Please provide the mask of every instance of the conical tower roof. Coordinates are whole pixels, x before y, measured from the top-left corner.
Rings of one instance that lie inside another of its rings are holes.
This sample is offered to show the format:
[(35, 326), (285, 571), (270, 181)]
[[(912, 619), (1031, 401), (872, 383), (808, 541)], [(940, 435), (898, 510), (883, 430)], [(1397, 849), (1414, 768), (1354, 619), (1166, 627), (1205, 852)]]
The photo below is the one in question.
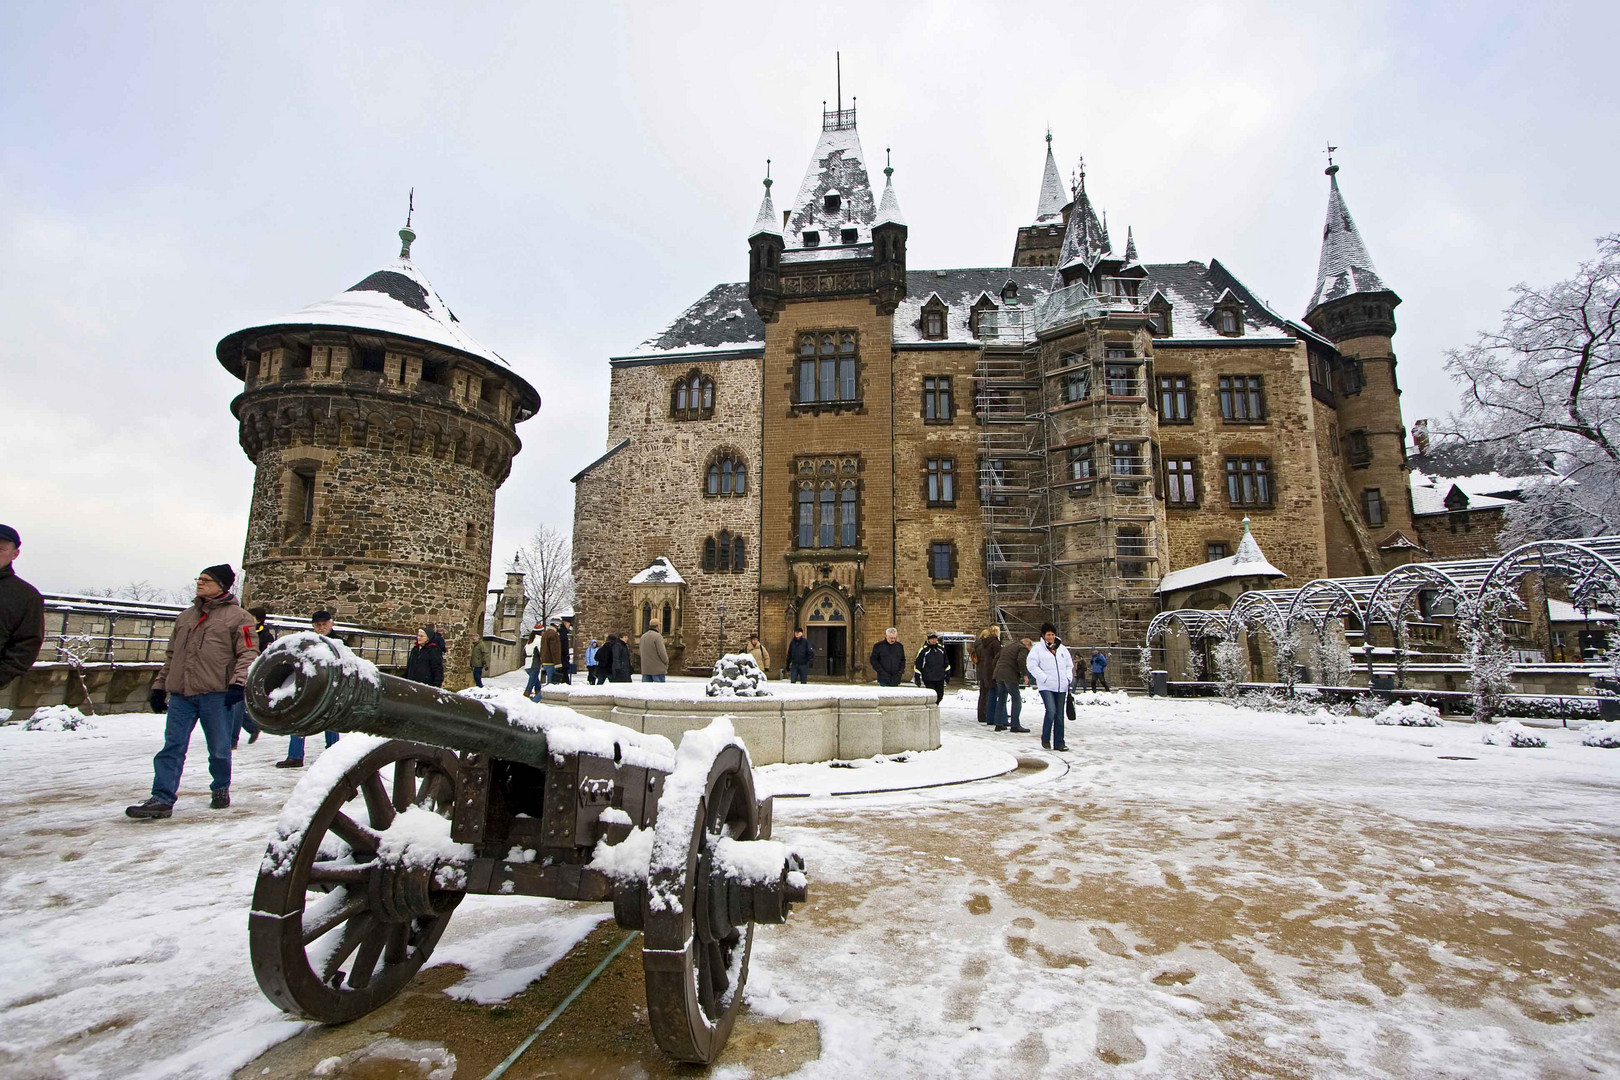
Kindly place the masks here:
[(1086, 191), (1083, 165), (1078, 174), (1078, 181), (1063, 243), (1058, 260), (1058, 284), (1062, 284), (1062, 271), (1081, 266), (1089, 272), (1111, 252), (1111, 244)]
[(885, 187), (879, 205), (875, 224), (894, 224), (905, 225), (906, 222), (892, 184), (893, 166), (887, 163), (884, 170), (885, 178)]
[(766, 235), (781, 236), (782, 232), (779, 218), (771, 197), (770, 190), (773, 182), (768, 174), (764, 181), (764, 193), (761, 205), (754, 224), (749, 235), (750, 239), (756, 236)]
[(1047, 147), (1043, 176), (1034, 225), (1053, 224), (1061, 221), (1063, 208), (1068, 200), (1052, 150), (1052, 137), (1049, 131), (1046, 137)]
[[(855, 109), (824, 112), (822, 132), (791, 210), (784, 234), (788, 251), (804, 248), (804, 232), (817, 230), (821, 247), (838, 245), (842, 229), (857, 229), (857, 243), (871, 243), (871, 227), (876, 221), (877, 207), (855, 122)], [(829, 209), (828, 195), (836, 195), (835, 208)]]
[(1307, 316), (1325, 303), (1350, 295), (1390, 291), (1374, 268), (1371, 258), (1345, 203), (1337, 181), (1338, 166), (1330, 165), (1325, 172), (1330, 178), (1330, 192), (1315, 290), (1306, 310)]

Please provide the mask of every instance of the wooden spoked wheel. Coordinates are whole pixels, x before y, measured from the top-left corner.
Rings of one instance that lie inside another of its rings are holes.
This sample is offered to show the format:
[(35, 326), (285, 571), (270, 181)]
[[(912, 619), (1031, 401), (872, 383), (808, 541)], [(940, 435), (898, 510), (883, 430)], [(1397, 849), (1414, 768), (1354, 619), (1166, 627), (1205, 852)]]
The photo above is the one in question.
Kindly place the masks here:
[[(740, 840), (757, 839), (759, 822), (750, 763), (745, 751), (732, 744), (715, 756), (694, 819), (679, 821), (659, 815), (655, 851), (688, 830), (687, 857), (682, 867), (655, 867), (650, 871), (643, 918), (644, 940), (643, 957), (650, 1025), (662, 1050), (679, 1060), (710, 1065), (725, 1046), (742, 1001), (752, 940), (753, 920), (732, 925), (726, 880), (714, 870), (713, 848), (723, 835)], [(678, 904), (659, 900), (678, 897)]]
[(277, 837), (270, 845), (257, 882), (250, 919), (250, 950), (256, 976), (264, 993), (284, 1011), (312, 1020), (337, 1024), (365, 1015), (399, 993), (428, 958), (463, 894), (453, 872), (435, 874), (435, 867), (378, 859), (390, 828), (402, 814), (432, 813), (449, 820), (456, 801), (457, 756), (451, 751), (409, 742), (387, 740), (368, 752), (329, 789), (300, 836)]

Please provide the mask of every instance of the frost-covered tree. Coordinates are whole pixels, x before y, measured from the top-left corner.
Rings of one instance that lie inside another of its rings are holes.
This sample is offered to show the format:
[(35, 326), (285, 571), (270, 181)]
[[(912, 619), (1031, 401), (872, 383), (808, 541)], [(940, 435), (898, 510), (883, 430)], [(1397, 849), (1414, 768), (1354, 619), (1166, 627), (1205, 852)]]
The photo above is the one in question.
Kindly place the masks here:
[(97, 651), (95, 643), (89, 636), (81, 634), (65, 634), (57, 641), (58, 659), (68, 667), (70, 675), (70, 684), (76, 681), (82, 697), (79, 707), (85, 715), (95, 715), (89, 686), (84, 673), (84, 667), (96, 657)]
[(525, 574), (525, 596), (524, 627), (530, 627), (545, 622), (559, 613), (573, 610), (576, 595), (572, 566), (571, 535), (543, 525), (526, 541), (515, 556), (514, 567)]
[(1475, 720), (1481, 722), (1492, 721), (1501, 710), (1506, 696), (1512, 689), (1513, 659), (1507, 645), (1503, 621), (1521, 604), (1517, 592), (1505, 585), (1496, 585), (1477, 594), (1459, 597), (1456, 607), (1456, 631), (1464, 649), (1464, 660), (1470, 669), (1469, 687), (1473, 695)]
[(1482, 334), (1472, 346), (1449, 352), (1446, 367), (1463, 386), (1462, 410), (1448, 427), (1471, 442), (1520, 451), (1550, 462), (1558, 475), (1531, 487), (1522, 504), (1512, 509), (1504, 539), (1510, 543), (1575, 535), (1609, 535), (1620, 531), (1620, 233), (1598, 239), (1598, 259), (1581, 264), (1574, 278), (1537, 290), (1521, 283), (1498, 331)]
[(1139, 648), (1138, 659), (1139, 676), (1144, 689), (1151, 689), (1154, 650), (1149, 646), (1145, 645)]
[(1235, 637), (1228, 637), (1219, 641), (1213, 650), (1213, 659), (1222, 696), (1231, 699), (1237, 696), (1247, 668), (1247, 651)]
[(1341, 621), (1336, 618), (1326, 619), (1317, 639), (1317, 662), (1319, 683), (1326, 686), (1348, 686), (1352, 675), (1352, 658), (1344, 634)]

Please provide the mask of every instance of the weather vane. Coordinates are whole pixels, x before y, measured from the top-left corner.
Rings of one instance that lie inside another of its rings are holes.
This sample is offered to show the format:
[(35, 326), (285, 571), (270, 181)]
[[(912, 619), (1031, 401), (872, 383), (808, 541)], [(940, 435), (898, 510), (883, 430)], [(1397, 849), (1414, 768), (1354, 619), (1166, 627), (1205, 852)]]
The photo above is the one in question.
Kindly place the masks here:
[(1328, 163), (1330, 167), (1334, 164), (1332, 157), (1333, 153), (1339, 148), (1330, 143), (1326, 145), (1326, 151), (1328, 158)]
[(408, 201), (408, 210), (406, 227), (410, 229), (414, 210), (414, 186), (409, 190)]

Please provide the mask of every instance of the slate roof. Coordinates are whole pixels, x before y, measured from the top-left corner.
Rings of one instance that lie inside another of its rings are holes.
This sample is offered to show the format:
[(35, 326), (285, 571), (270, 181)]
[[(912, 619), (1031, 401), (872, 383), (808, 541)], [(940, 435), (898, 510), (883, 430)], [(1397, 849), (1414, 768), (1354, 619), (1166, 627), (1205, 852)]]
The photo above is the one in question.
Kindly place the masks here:
[[(985, 294), (999, 307), (1031, 307), (1051, 287), (1051, 267), (1000, 267), (907, 272), (907, 295), (898, 306), (893, 319), (893, 339), (896, 344), (979, 344), (968, 328), (972, 306)], [(922, 309), (936, 294), (947, 307), (945, 339), (924, 339), (921, 326)], [(1010, 280), (1017, 288), (1017, 297), (1008, 304), (1000, 293)]]
[(1084, 173), (1082, 171), (1079, 186), (1069, 218), (1064, 240), (1057, 262), (1059, 271), (1075, 265), (1082, 265), (1089, 271), (1111, 253), (1111, 244), (1104, 224), (1100, 221), (1085, 189)]
[[(1201, 340), (1228, 341), (1239, 344), (1246, 340), (1291, 339), (1296, 336), (1288, 321), (1269, 308), (1216, 259), (1206, 265), (1196, 261), (1165, 264), (1146, 264), (1147, 283), (1140, 288), (1144, 296), (1159, 290), (1171, 304), (1171, 334), (1155, 341)], [(1216, 332), (1210, 317), (1218, 301), (1229, 289), (1242, 305), (1244, 332), (1242, 337), (1226, 338)]]
[(1046, 156), (1036, 215), (1032, 224), (1054, 224), (1062, 221), (1062, 210), (1069, 200), (1069, 194), (1064, 186), (1052, 152), (1050, 135), (1048, 135)]
[(1388, 287), (1377, 273), (1364, 243), (1343, 199), (1337, 180), (1337, 167), (1329, 167), (1330, 194), (1323, 236), (1316, 287), (1306, 310), (1307, 315), (1323, 304), (1350, 295), (1387, 291)]
[(629, 582), (630, 585), (661, 584), (676, 585), (685, 584), (684, 580), (666, 557), (660, 556), (647, 567), (632, 577)]
[[(808, 249), (819, 254), (820, 249), (839, 243), (840, 230), (851, 227), (857, 229), (857, 243), (871, 243), (871, 227), (876, 217), (876, 204), (857, 131), (853, 123), (827, 128), (826, 121), (801, 186), (793, 202), (785, 237), (784, 261), (796, 261), (791, 257), (805, 250), (803, 234), (806, 230), (820, 230), (820, 247)], [(833, 212), (825, 210), (825, 197), (834, 192), (839, 195), (839, 209)]]
[(763, 346), (765, 326), (748, 299), (747, 282), (719, 284), (690, 306), (661, 331), (644, 341), (630, 357), (674, 353), (729, 351)]

